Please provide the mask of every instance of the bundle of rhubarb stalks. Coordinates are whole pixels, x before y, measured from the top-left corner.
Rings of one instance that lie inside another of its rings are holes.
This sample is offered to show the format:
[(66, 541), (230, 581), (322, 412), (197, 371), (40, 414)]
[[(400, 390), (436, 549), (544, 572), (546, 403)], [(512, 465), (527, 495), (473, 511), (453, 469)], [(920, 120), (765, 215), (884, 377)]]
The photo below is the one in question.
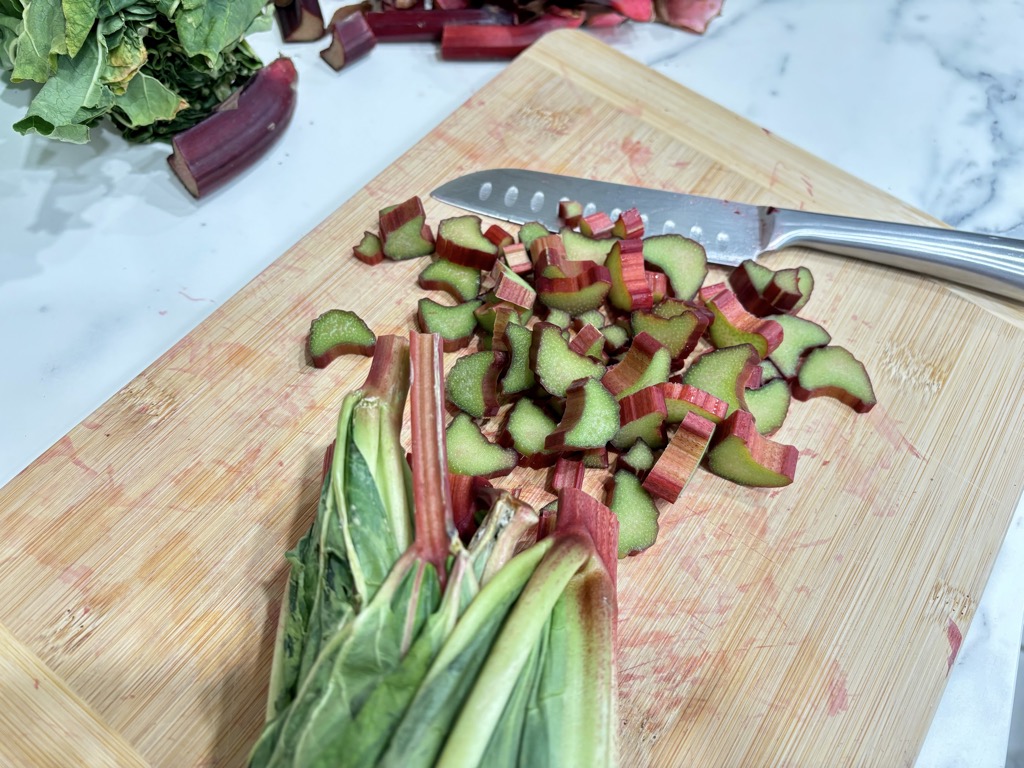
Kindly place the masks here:
[[(486, 488), (460, 502), (468, 516), (457, 529), (444, 440), (442, 344), (439, 335), (411, 332), (410, 340), (390, 335), (376, 341), (371, 368), (364, 385), (344, 398), (335, 441), (325, 460), (320, 500), (314, 523), (288, 557), (292, 567), (282, 607), (271, 678), (266, 725), (251, 754), (250, 766), (612, 766), (616, 758), (615, 592), (617, 520), (607, 508), (579, 489), (564, 488), (551, 508), (538, 512), (509, 492)], [(407, 396), (410, 404), (412, 450), (408, 460), (399, 439)]]
[[(773, 270), (748, 259), (720, 281), (710, 281), (706, 254), (700, 244), (679, 234), (645, 235), (643, 217), (635, 208), (584, 215), (579, 203), (561, 202), (561, 231), (552, 232), (534, 221), (512, 233), (496, 223), (485, 228), (477, 215), (452, 216), (430, 227), (418, 196), (380, 211), (376, 230), (366, 232), (352, 254), (376, 269), (386, 269), (387, 261), (427, 260), (417, 279), (420, 287), (435, 294), (418, 300), (415, 322), (421, 331), (440, 335), (445, 351), (456, 355), (443, 394), (453, 414), (446, 430), (448, 465), (459, 489), (471, 489), (518, 471), (514, 481), (545, 486), (551, 494), (583, 486), (588, 473), (602, 478), (603, 500), (619, 519), (619, 557), (640, 553), (657, 542), (660, 515), (677, 501), (699, 467), (744, 487), (781, 487), (795, 480), (799, 448), (774, 439), (794, 402), (827, 396), (863, 413), (877, 401), (866, 367), (847, 348), (835, 344), (825, 327), (803, 316), (815, 283), (807, 267)], [(313, 320), (308, 340), (311, 363), (323, 367), (340, 354), (373, 354), (375, 333), (350, 310), (332, 309)]]
[(325, 61), (337, 70), (364, 56), (379, 42), (433, 42), (439, 44), (441, 57), (446, 60), (501, 59), (513, 57), (548, 32), (556, 29), (585, 27), (604, 28), (631, 22), (657, 22), (703, 34), (712, 19), (721, 13), (722, 0), (531, 0), (366, 0), (338, 8), (326, 24), (320, 0), (276, 0), (276, 13), (279, 27), (285, 42), (308, 42), (330, 36), (330, 44), (321, 54)]

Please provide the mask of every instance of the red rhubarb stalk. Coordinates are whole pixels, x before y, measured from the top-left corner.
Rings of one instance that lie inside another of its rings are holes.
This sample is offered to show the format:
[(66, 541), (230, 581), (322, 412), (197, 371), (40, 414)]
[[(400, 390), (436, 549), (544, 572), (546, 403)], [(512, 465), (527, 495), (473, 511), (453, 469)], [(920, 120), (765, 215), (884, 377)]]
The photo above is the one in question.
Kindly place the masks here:
[(287, 42), (305, 42), (317, 40), (324, 36), (326, 31), (321, 8), (318, 0), (294, 0), (286, 5), (276, 4), (275, 13), (283, 40)]
[(365, 13), (366, 20), (375, 37), (382, 42), (427, 42), (440, 40), (444, 28), (449, 25), (481, 25), (492, 24), (507, 25), (513, 22), (513, 16), (505, 10), (490, 7), (482, 8), (472, 8), (446, 9), (436, 7), (432, 10), (414, 9), (403, 10), (397, 9), (376, 11)]
[(569, 16), (547, 13), (534, 20), (523, 24), (509, 25), (449, 25), (443, 29), (441, 44), (441, 58), (447, 60), (509, 59), (517, 55), (546, 33), (558, 29), (580, 27), (584, 19), (584, 14)]
[(338, 14), (333, 18), (330, 26), (331, 44), (319, 54), (327, 64), (337, 71), (368, 54), (376, 45), (376, 38), (363, 13), (351, 13), (338, 18)]

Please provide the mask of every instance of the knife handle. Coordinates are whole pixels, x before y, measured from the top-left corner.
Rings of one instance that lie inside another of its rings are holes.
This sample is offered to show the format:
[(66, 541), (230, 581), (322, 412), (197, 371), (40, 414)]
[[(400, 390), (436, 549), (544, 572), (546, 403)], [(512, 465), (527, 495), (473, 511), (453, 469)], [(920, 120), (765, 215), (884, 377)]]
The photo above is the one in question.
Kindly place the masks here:
[(767, 208), (763, 218), (762, 244), (766, 252), (798, 245), (914, 272), (975, 288), (1024, 303), (1024, 241), (995, 236), (970, 233), (950, 229), (884, 222), (794, 210)]

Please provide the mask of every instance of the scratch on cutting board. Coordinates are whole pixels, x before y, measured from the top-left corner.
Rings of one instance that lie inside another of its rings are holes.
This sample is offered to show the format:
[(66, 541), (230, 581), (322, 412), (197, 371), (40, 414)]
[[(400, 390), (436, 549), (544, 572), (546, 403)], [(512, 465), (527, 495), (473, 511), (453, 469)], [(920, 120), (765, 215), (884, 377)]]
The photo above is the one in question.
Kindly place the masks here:
[(842, 669), (837, 661), (833, 661), (830, 666), (827, 693), (827, 713), (831, 718), (847, 711), (849, 707), (849, 695), (847, 685), (847, 674)]
[(900, 430), (897, 421), (891, 417), (882, 405), (876, 405), (868, 414), (868, 421), (879, 435), (885, 439), (893, 448), (907, 452), (917, 459), (925, 458), (922, 454)]

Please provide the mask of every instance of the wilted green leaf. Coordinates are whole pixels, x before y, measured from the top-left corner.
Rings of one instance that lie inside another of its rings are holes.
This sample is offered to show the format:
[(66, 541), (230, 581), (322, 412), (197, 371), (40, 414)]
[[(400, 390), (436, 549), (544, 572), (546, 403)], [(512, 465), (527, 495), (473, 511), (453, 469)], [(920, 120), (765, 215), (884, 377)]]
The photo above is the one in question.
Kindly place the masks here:
[(66, 51), (69, 56), (75, 56), (82, 47), (98, 16), (99, 0), (62, 0), (63, 15), (65, 20)]

